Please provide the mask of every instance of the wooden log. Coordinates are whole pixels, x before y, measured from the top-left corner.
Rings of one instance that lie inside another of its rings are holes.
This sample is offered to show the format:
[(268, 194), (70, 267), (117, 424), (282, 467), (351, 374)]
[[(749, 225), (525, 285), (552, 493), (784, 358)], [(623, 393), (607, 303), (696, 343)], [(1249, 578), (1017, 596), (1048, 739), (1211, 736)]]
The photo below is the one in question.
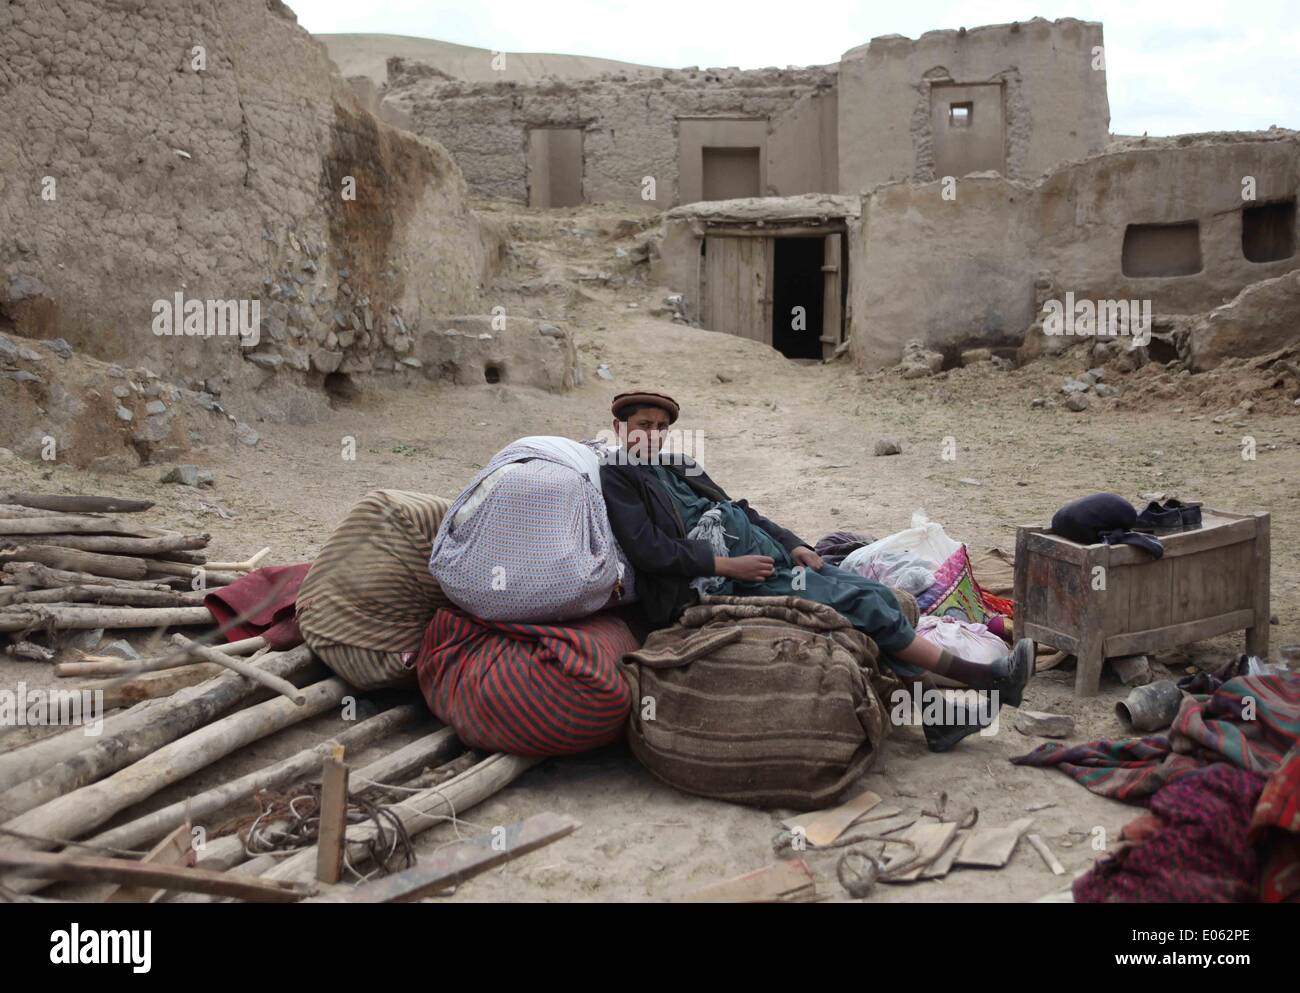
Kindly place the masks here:
[(35, 603), (72, 605), (80, 603), (93, 603), (109, 606), (164, 607), (203, 606), (204, 592), (182, 592), (170, 590), (161, 591), (100, 586), (75, 586), (16, 593), (11, 599), (11, 604), (18, 605)]
[(443, 728), (421, 738), (376, 761), (352, 774), (350, 791), (357, 795), (386, 786), (401, 782), (430, 765), (438, 766), (462, 750), (463, 746), (452, 728)]
[[(179, 826), (145, 855), (140, 861), (145, 864), (166, 865), (189, 868), (195, 865), (195, 853), (192, 847), (192, 828), (187, 821)], [(155, 903), (168, 891), (149, 887), (116, 885), (111, 891), (100, 896), (97, 902), (112, 903)]]
[(158, 574), (165, 576), (176, 576), (192, 579), (201, 574), (206, 586), (218, 586), (229, 585), (241, 579), (242, 575), (234, 572), (217, 570), (208, 565), (198, 565), (187, 563), (147, 558), (143, 560), (149, 573)]
[[(453, 813), (459, 815), (501, 790), (525, 771), (538, 763), (538, 758), (495, 753), (461, 775), (435, 788), (415, 794), (389, 808), (402, 822), (409, 835), (414, 836), (438, 824), (445, 823)], [(311, 881), (316, 865), (315, 845), (284, 860), (266, 873), (263, 877), (287, 880)], [(368, 859), (368, 842), (376, 836), (374, 824), (359, 824), (350, 826), (347, 842), (348, 861), (355, 866), (363, 865)]]
[(193, 868), (151, 864), (125, 859), (69, 856), (36, 852), (0, 852), (0, 866), (21, 876), (80, 883), (115, 883), (138, 887), (208, 893), (257, 902), (295, 902), (316, 892), (316, 887), (307, 884), (234, 876)]
[(149, 572), (145, 559), (83, 551), (42, 544), (22, 544), (0, 552), (0, 562), (36, 563), (62, 570), (88, 573), (99, 576), (121, 579), (143, 580)]
[[(17, 784), (69, 759), (92, 745), (80, 727), (74, 727), (5, 753), (0, 753), (0, 791), (6, 790)], [(105, 717), (101, 735), (121, 734), (126, 735), (132, 734), (150, 721), (152, 708), (161, 705), (148, 699), (124, 712)]]
[(191, 654), (202, 660), (223, 666), (283, 696), (301, 706), (304, 701), (303, 693), (290, 682), (275, 676), (243, 660), (177, 634), (172, 637), (173, 643), (185, 649)]
[(197, 561), (193, 558), (194, 550), (206, 547), (210, 536), (205, 534), (185, 535), (169, 535), (158, 537), (134, 537), (115, 534), (96, 535), (51, 533), (41, 535), (41, 544), (101, 553), (171, 558), (195, 564), (203, 564), (207, 556), (199, 555)]
[(347, 824), (348, 804), (348, 768), (344, 761), (345, 748), (336, 744), (331, 753), (322, 759), (321, 788), (317, 851), (317, 879), (323, 883), (334, 884), (341, 880), (344, 864), (344, 843)]
[(253, 570), (271, 553), (271, 549), (268, 545), (246, 560), (239, 562), (217, 562), (209, 563), (208, 568), (215, 570), (226, 570), (234, 572), (248, 572)]
[(177, 626), (211, 625), (214, 619), (207, 607), (144, 608), (86, 607), (52, 607), (32, 605), (24, 609), (8, 608), (0, 614), (0, 632), (26, 631), (45, 626), (58, 630), (76, 630), (132, 628), (159, 628)]
[(150, 538), (158, 536), (153, 528), (126, 524), (111, 518), (89, 516), (61, 515), (61, 516), (26, 518), (11, 520), (0, 519), (0, 535), (17, 536), (62, 535), (114, 535)]
[[(76, 777), (44, 776), (14, 788), (0, 798), (0, 816), (13, 817), (4, 824), (10, 830), (43, 837), (75, 838), (99, 826), (115, 814), (255, 740), (337, 706), (350, 689), (341, 679), (327, 679), (307, 687), (303, 706), (278, 698), (241, 710), (190, 732), (175, 736), (138, 760), (101, 780), (67, 791), (67, 778), (76, 783)], [(37, 797), (44, 797), (41, 806), (24, 806)], [(0, 837), (0, 851), (10, 843)], [(15, 807), (24, 811), (14, 817)], [(25, 848), (37, 844), (25, 841)]]
[(163, 583), (156, 583), (143, 580), (114, 578), (95, 575), (90, 573), (51, 568), (39, 563), (27, 562), (23, 563), (7, 563), (0, 568), (7, 581), (16, 585), (49, 588), (84, 585), (105, 586), (126, 589), (141, 589), (161, 591), (171, 591), (171, 587)]
[(6, 646), (5, 653), (11, 657), (19, 660), (50, 662), (56, 656), (55, 652), (43, 646), (30, 642), (18, 641)]
[(9, 503), (0, 503), (0, 518), (7, 519), (17, 519), (52, 516), (59, 515), (58, 511), (35, 509)]
[(307, 902), (396, 903), (411, 902), (460, 884), (473, 877), (569, 835), (581, 826), (580, 822), (563, 815), (545, 812), (505, 826), (503, 835), (489, 834), (456, 843), (438, 850), (420, 864), (385, 878), (364, 884), (349, 891), (338, 891), (317, 897)]
[(169, 696), (183, 689), (200, 684), (222, 674), (223, 668), (210, 663), (200, 663), (194, 665), (172, 668), (154, 673), (143, 673), (131, 678), (114, 678), (82, 684), (77, 689), (94, 693), (102, 693), (102, 707), (104, 711), (131, 706), (141, 701)]
[[(226, 673), (135, 712), (135, 720), (114, 723), (113, 732), (109, 733), (111, 718), (106, 720), (103, 732), (93, 740), (86, 737), (82, 729), (74, 729), (83, 747), (56, 764), (49, 766), (30, 780), (13, 786), (0, 797), (0, 807), (11, 806), (5, 798), (63, 794), (101, 779), (207, 724), (217, 716), (252, 696), (258, 687), (238, 674)], [(298, 675), (310, 670), (315, 660), (305, 645), (289, 652), (264, 659), (262, 663), (268, 670), (282, 677)], [(5, 772), (4, 764), (0, 762), (0, 773)], [(0, 848), (6, 843), (0, 837)]]
[(146, 511), (154, 506), (153, 501), (88, 495), (61, 495), (18, 493), (10, 493), (0, 498), (4, 504), (63, 513), (132, 513)]
[[(133, 849), (153, 841), (170, 829), (184, 822), (187, 814), (196, 821), (255, 795), (258, 791), (279, 788), (317, 769), (324, 754), (336, 743), (356, 752), (420, 720), (429, 718), (428, 709), (421, 703), (400, 705), (359, 723), (322, 743), (281, 761), (178, 802), (98, 835), (92, 839), (93, 843), (118, 848)], [(208, 843), (209, 849), (222, 838)], [(207, 859), (206, 850), (200, 857)]]
[[(55, 664), (54, 675), (61, 677), (107, 677), (127, 675), (138, 676), (165, 670), (201, 666), (209, 669), (213, 664), (199, 662), (193, 659), (187, 650), (176, 650), (165, 655), (132, 661), (108, 656), (84, 655), (80, 661)], [(264, 638), (258, 636), (216, 645), (223, 654), (237, 656), (249, 655), (251, 662), (270, 649)]]

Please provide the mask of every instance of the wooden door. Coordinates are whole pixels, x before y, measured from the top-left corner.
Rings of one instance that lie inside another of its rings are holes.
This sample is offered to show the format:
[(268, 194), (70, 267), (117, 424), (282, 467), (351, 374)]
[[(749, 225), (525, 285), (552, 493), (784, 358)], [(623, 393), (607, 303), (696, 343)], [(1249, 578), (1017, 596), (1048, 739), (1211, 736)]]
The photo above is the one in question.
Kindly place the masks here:
[(700, 295), (703, 302), (703, 325), (710, 330), (733, 334), (772, 345), (771, 309), (772, 239), (765, 237), (708, 235), (705, 244), (704, 286)]
[(841, 234), (830, 234), (824, 238), (824, 261), (822, 267), (824, 278), (823, 309), (823, 326), (820, 340), (823, 344), (824, 357), (829, 357), (842, 340), (843, 328), (842, 306)]

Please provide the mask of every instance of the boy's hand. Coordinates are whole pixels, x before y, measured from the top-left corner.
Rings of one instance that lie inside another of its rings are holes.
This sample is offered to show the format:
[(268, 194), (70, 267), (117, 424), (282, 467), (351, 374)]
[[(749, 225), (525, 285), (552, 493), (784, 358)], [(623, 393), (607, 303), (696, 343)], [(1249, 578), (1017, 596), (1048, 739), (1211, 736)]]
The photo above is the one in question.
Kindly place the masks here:
[(813, 550), (805, 546), (799, 546), (791, 552), (792, 559), (796, 565), (807, 567), (815, 571), (820, 571), (824, 564), (823, 559)]
[(717, 575), (743, 582), (756, 583), (761, 582), (773, 575), (775, 568), (774, 561), (770, 556), (756, 555), (746, 555), (735, 557), (715, 557), (715, 571)]

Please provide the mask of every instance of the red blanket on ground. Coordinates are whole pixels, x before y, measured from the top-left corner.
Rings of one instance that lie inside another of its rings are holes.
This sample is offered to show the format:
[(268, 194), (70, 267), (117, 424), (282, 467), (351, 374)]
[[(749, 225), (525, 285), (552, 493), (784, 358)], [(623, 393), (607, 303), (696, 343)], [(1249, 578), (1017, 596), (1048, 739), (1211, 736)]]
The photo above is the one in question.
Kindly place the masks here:
[(297, 565), (264, 567), (249, 573), (229, 586), (214, 590), (205, 596), (204, 603), (220, 625), (224, 625), (236, 617), (248, 613), (242, 621), (224, 632), (228, 642), (261, 635), (274, 650), (285, 650), (301, 644), (303, 639), (295, 619), (295, 604), (299, 590), (312, 563), (301, 563)]
[(487, 622), (457, 610), (440, 609), (430, 624), (415, 665), (422, 694), (436, 716), (454, 729), (465, 746), (484, 751), (498, 751), (527, 756), (556, 756), (576, 753), (616, 741), (623, 733), (631, 701), (629, 687), (617, 668), (621, 657), (640, 646), (624, 622), (606, 612), (559, 625)]

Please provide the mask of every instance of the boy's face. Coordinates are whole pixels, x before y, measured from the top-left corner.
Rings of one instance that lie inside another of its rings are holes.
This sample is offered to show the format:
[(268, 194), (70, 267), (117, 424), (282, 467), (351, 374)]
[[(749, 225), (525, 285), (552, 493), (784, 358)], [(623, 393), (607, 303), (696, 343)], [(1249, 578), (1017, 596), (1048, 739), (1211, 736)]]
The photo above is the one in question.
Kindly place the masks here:
[(670, 419), (667, 412), (659, 408), (643, 407), (625, 421), (615, 420), (613, 426), (615, 432), (624, 448), (634, 457), (641, 460), (649, 460), (658, 456), (663, 437), (670, 425)]

